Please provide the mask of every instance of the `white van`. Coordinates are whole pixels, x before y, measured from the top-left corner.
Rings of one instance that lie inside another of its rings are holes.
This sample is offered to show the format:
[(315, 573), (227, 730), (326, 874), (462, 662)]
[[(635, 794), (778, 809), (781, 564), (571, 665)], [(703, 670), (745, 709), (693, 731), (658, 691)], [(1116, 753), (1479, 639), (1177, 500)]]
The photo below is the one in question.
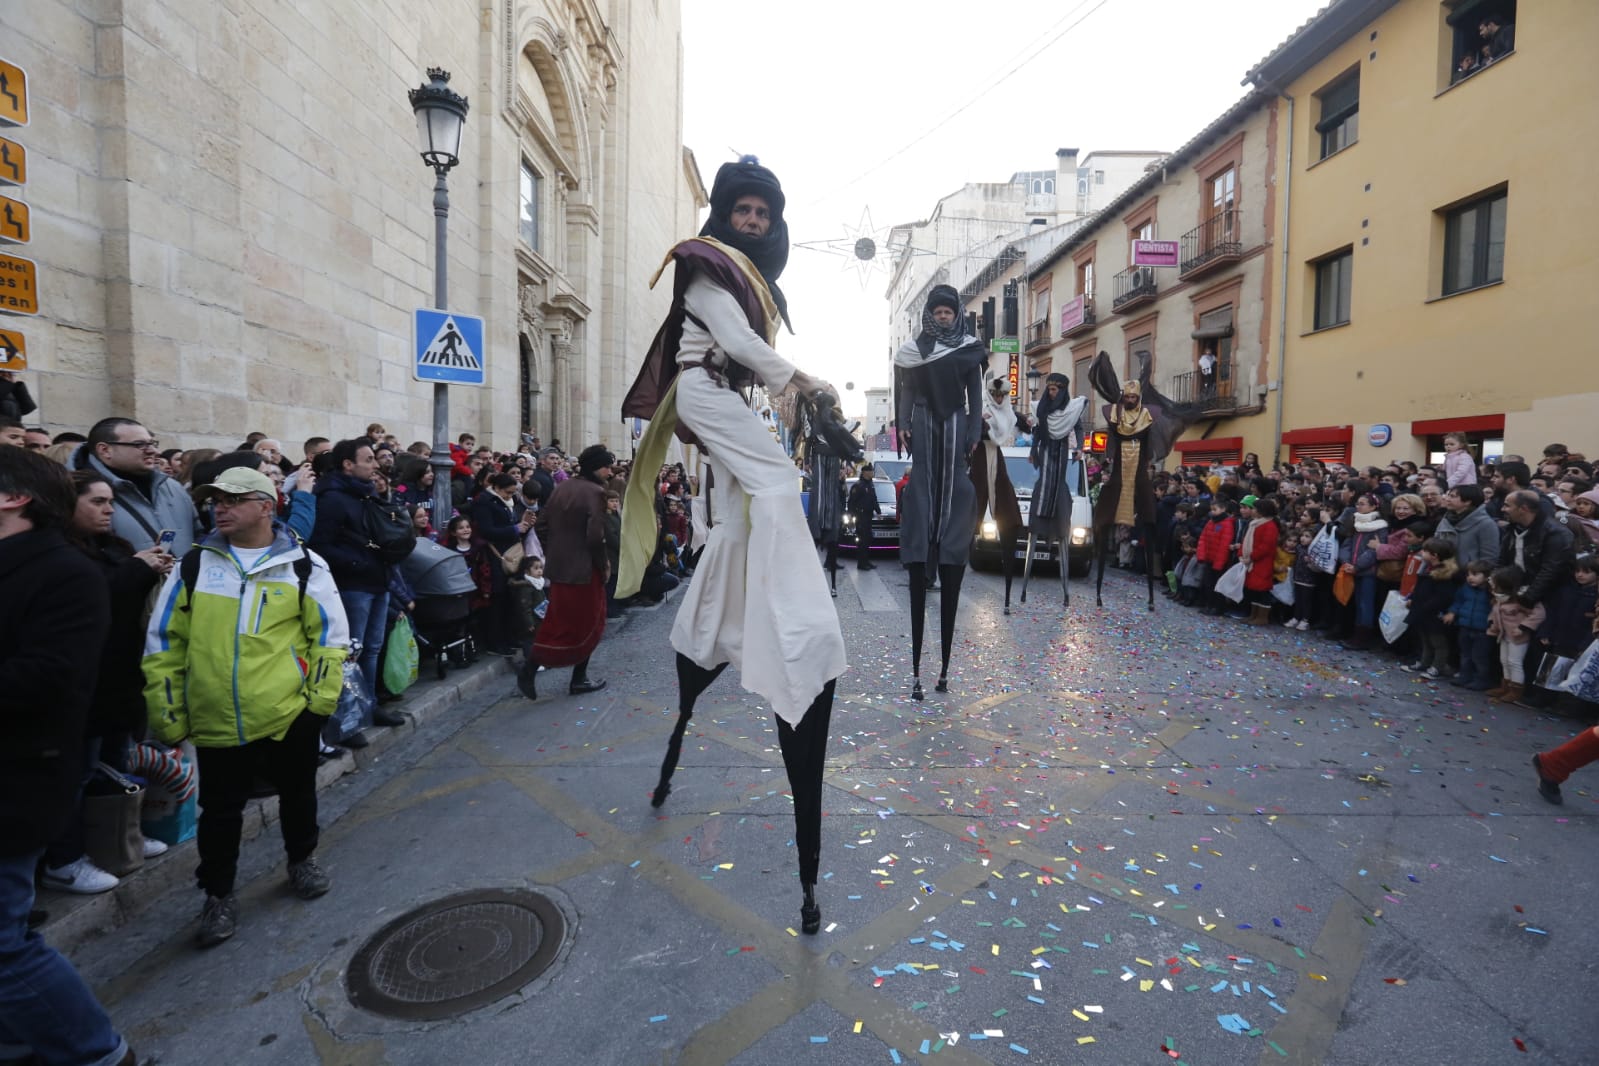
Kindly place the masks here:
[[(1072, 494), (1072, 520), (1070, 542), (1068, 548), (1070, 575), (1079, 577), (1089, 574), (1093, 551), (1092, 506), (1089, 496), (1084, 463), (1078, 460), (1072, 462), (1068, 470), (1068, 480)], [(1026, 550), (1026, 528), (1032, 496), (1038, 473), (1029, 460), (1029, 449), (1024, 447), (1001, 448), (1010, 480), (1015, 490), (1023, 521), (1016, 550), (1018, 560), (1024, 559)], [(971, 551), (971, 562), (975, 569), (998, 569), (1000, 552), (997, 525), (985, 515), (981, 520)], [(1058, 562), (1051, 547), (1041, 543), (1035, 546), (1034, 562)]]

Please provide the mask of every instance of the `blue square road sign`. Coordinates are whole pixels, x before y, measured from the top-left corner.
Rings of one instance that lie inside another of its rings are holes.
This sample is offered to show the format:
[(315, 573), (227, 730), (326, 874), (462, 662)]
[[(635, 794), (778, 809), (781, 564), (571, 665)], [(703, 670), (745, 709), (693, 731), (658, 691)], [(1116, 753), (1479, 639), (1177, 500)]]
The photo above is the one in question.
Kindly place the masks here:
[(479, 317), (432, 309), (416, 309), (413, 320), (413, 376), (416, 380), (479, 386), (486, 384), (484, 341), (484, 320)]

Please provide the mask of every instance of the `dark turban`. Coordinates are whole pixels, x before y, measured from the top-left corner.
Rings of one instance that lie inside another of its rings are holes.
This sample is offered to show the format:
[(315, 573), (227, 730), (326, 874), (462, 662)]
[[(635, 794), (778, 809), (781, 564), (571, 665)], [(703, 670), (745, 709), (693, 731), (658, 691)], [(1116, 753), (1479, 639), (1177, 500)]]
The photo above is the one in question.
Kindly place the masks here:
[[(749, 259), (763, 278), (785, 322), (789, 321), (786, 299), (776, 283), (785, 268), (789, 252), (789, 235), (783, 215), (786, 200), (778, 180), (770, 170), (760, 165), (756, 156), (744, 155), (736, 162), (724, 163), (717, 172), (710, 197), (711, 212), (700, 233), (735, 248)], [(770, 212), (770, 225), (765, 235), (758, 238), (736, 231), (731, 223), (731, 213), (738, 199), (746, 195), (759, 196), (767, 202)]]

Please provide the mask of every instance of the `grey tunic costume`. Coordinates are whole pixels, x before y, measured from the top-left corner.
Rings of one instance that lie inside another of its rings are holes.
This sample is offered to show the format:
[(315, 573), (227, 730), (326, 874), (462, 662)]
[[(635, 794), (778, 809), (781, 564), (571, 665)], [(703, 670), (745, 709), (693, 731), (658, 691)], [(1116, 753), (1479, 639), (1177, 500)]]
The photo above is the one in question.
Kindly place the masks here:
[(965, 335), (954, 348), (932, 341), (926, 336), (904, 345), (895, 355), (896, 411), (898, 426), (910, 428), (911, 476), (900, 503), (900, 561), (905, 564), (966, 565), (977, 520), (976, 494), (968, 475), (968, 456), (980, 439), (982, 428), (982, 368), (988, 355), (974, 336)]

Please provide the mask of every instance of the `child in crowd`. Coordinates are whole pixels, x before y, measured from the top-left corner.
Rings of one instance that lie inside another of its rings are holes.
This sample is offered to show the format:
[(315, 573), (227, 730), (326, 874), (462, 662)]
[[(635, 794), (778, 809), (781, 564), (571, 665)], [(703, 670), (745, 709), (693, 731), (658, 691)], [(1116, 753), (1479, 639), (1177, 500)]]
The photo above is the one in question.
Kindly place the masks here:
[(418, 539), (436, 540), (436, 532), (431, 525), (430, 512), (428, 507), (419, 504), (414, 507), (412, 514), (413, 526)]
[(1488, 690), (1488, 695), (1499, 702), (1512, 703), (1521, 697), (1525, 683), (1524, 660), (1533, 636), (1546, 618), (1546, 609), (1541, 603), (1531, 608), (1523, 607), (1515, 598), (1525, 585), (1526, 575), (1519, 566), (1509, 565), (1495, 569), (1489, 577), (1493, 603), (1490, 609), (1487, 633), (1498, 641), (1503, 680), (1497, 688)]
[(1196, 552), (1197, 539), (1189, 533), (1185, 532), (1179, 535), (1179, 548), (1182, 558), (1179, 576), (1178, 602), (1185, 606), (1195, 606), (1199, 604), (1204, 581), (1205, 566), (1197, 559)]
[(476, 590), (470, 602), (470, 627), (479, 647), (487, 647), (488, 636), (493, 632), (494, 619), (492, 603), (495, 576), (494, 569), (500, 565), (497, 557), (485, 542), (474, 542), (472, 523), (468, 517), (458, 514), (451, 518), (446, 527), (445, 545), (466, 557)]
[(1599, 588), (1599, 556), (1587, 552), (1576, 559), (1572, 579), (1556, 588), (1547, 601), (1547, 615), (1534, 640), (1527, 664), (1528, 679), (1523, 705), (1538, 708), (1552, 706), (1557, 694), (1534, 681), (1546, 676), (1559, 659), (1576, 660), (1594, 639), (1596, 592)]
[(1252, 505), (1246, 510), (1252, 515), (1241, 542), (1239, 559), (1248, 566), (1245, 582), (1245, 600), (1239, 607), (1248, 614), (1240, 613), (1234, 617), (1245, 618), (1252, 624), (1264, 625), (1269, 622), (1272, 603), (1271, 589), (1273, 585), (1280, 530), (1277, 520), (1278, 509), (1274, 500), (1250, 496), (1244, 499)]
[(1451, 684), (1474, 691), (1486, 691), (1491, 689), (1495, 673), (1494, 658), (1497, 642), (1486, 634), (1492, 601), (1489, 585), (1493, 564), (1483, 558), (1469, 563), (1466, 568), (1465, 583), (1457, 588), (1449, 610), (1440, 617), (1443, 622), (1456, 627), (1460, 670)]
[(1206, 605), (1204, 612), (1208, 614), (1221, 614), (1229, 605), (1213, 591), (1218, 579), (1232, 563), (1232, 550), (1238, 526), (1238, 504), (1234, 501), (1218, 498), (1211, 502), (1210, 517), (1196, 547), (1196, 558), (1203, 567), (1201, 595)]
[(1401, 667), (1405, 672), (1419, 673), (1430, 681), (1449, 675), (1449, 633), (1442, 616), (1452, 607), (1455, 596), (1455, 582), (1459, 572), (1454, 544), (1450, 541), (1433, 537), (1426, 540), (1412, 558), (1420, 560), (1419, 574), (1407, 596), (1409, 628), (1416, 634), (1418, 653), (1416, 660)]
[(1323, 576), (1314, 566), (1311, 558), (1310, 547), (1316, 537), (1317, 529), (1313, 524), (1310, 528), (1300, 528), (1297, 534), (1297, 547), (1291, 572), (1294, 586), (1293, 616), (1285, 623), (1285, 627), (1303, 632), (1309, 630), (1316, 598), (1318, 577)]
[(1446, 488), (1451, 489), (1463, 484), (1476, 484), (1478, 479), (1475, 461), (1469, 452), (1467, 439), (1464, 433), (1452, 432), (1445, 435), (1444, 440), (1445, 457), (1444, 464)]

